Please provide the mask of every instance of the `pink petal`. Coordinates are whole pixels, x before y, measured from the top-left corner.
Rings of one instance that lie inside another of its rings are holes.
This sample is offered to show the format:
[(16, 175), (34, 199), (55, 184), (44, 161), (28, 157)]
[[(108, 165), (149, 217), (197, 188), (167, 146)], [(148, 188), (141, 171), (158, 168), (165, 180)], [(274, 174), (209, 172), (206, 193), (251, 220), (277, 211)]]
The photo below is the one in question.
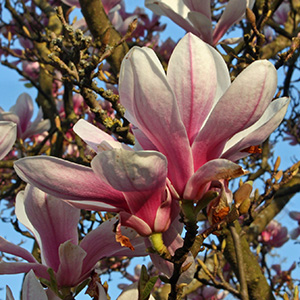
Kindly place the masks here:
[(104, 200), (113, 206), (124, 198), (123, 194), (113, 189), (98, 178), (94, 173), (91, 168), (53, 157), (39, 156), (20, 159), (14, 163), (14, 168), (21, 179), (37, 187), (45, 192), (64, 199), (71, 200), (79, 200), (100, 201)]
[(238, 165), (228, 160), (222, 159), (216, 159), (208, 162), (199, 168), (195, 174), (191, 177), (186, 186), (183, 197), (185, 199), (189, 199), (195, 201), (200, 200), (204, 192), (206, 192), (207, 185), (213, 180), (226, 179), (234, 178), (242, 175), (246, 172)]
[(65, 200), (73, 206), (80, 209), (99, 211), (120, 212), (120, 208), (110, 205), (109, 204), (97, 201), (81, 200), (83, 201), (77, 200)]
[(212, 26), (211, 17), (207, 17), (207, 16), (199, 12), (195, 11), (191, 11), (188, 15), (188, 18), (193, 25), (199, 32), (197, 35), (205, 42), (211, 45), (213, 44), (213, 31)]
[(178, 43), (171, 56), (169, 63), (167, 75), (168, 80), (176, 96), (178, 107), (191, 145), (212, 107), (215, 96), (216, 90), (217, 75), (214, 58), (212, 55), (211, 51), (216, 51), (210, 49), (208, 45), (195, 36), (189, 33)]
[(135, 231), (130, 228), (121, 227), (122, 234), (128, 237), (133, 246), (136, 249), (133, 251), (126, 247), (122, 247), (120, 243), (116, 242), (115, 234), (115, 230), (117, 225), (118, 219), (115, 217), (104, 222), (97, 228), (86, 235), (81, 242), (80, 246), (87, 254), (84, 260), (83, 264), (82, 275), (90, 271), (100, 259), (107, 257), (116, 256), (126, 256), (131, 257), (144, 256), (148, 255), (144, 243), (144, 238), (137, 235)]
[(277, 74), (273, 65), (269, 62), (265, 60), (261, 60), (253, 63), (239, 75), (218, 102), (215, 107), (205, 125), (196, 138), (192, 147), (194, 159), (195, 170), (209, 160), (219, 157), (227, 140), (237, 133), (249, 127), (259, 119), (270, 103), (275, 92), (277, 83)]
[(103, 6), (106, 13), (107, 13), (113, 8), (121, 2), (121, 0), (102, 0)]
[(300, 212), (292, 211), (290, 213), (289, 211), (289, 216), (293, 219), (299, 222), (300, 220)]
[(185, 183), (192, 173), (192, 159), (187, 134), (183, 124), (181, 120), (174, 95), (168, 83), (163, 69), (158, 59), (152, 50), (148, 48), (141, 48), (134, 47), (127, 55), (122, 64), (120, 74), (120, 100), (127, 110), (125, 115), (135, 126), (139, 128), (156, 147), (162, 153), (167, 157), (169, 166), (169, 177), (175, 187), (180, 193), (183, 189)]
[(170, 226), (172, 220), (173, 222), (172, 213), (172, 209), (175, 210), (172, 206), (173, 203), (171, 195), (169, 190), (167, 188), (166, 192), (167, 194), (166, 199), (160, 206), (157, 210), (157, 211), (154, 224), (153, 232), (165, 232)]
[[(67, 241), (59, 246), (59, 257), (60, 263), (56, 278), (59, 286), (71, 286), (69, 287), (75, 286), (81, 282), (82, 280), (81, 276), (82, 274), (83, 261), (87, 254), (80, 246), (74, 245), (71, 241)], [(86, 278), (89, 276), (87, 274)]]
[[(25, 208), (25, 191), (23, 190), (17, 194), (15, 202), (15, 213), (19, 221), (20, 222), (33, 234), (35, 239), (39, 246), (40, 244), (41, 246), (41, 241), (39, 233), (37, 231), (32, 224), (28, 218)], [(26, 186), (26, 190), (28, 193), (29, 184)]]
[(51, 125), (49, 119), (45, 120), (43, 120), (43, 114), (42, 109), (39, 109), (38, 115), (37, 116), (33, 122), (27, 127), (26, 131), (23, 132), (21, 137), (24, 139), (31, 137), (34, 135), (41, 134), (44, 132), (49, 130)]
[(12, 293), (11, 288), (10, 290), (9, 286), (6, 285), (6, 300), (15, 300)]
[(26, 130), (30, 123), (33, 113), (33, 102), (30, 95), (26, 93), (22, 93), (18, 98), (15, 105), (9, 109), (9, 110), (18, 116), (20, 120), (19, 124), (22, 134)]
[(16, 256), (20, 257), (24, 259), (29, 262), (33, 263), (37, 263), (37, 262), (30, 252), (29, 252), (25, 249), (19, 246), (12, 243), (1, 237), (0, 238), (0, 251), (3, 252)]
[(152, 228), (150, 227), (153, 227), (154, 223), (153, 221), (149, 224), (142, 219), (132, 214), (125, 212), (120, 212), (120, 220), (122, 225), (125, 226), (126, 226), (135, 230), (142, 236), (146, 237), (152, 234), (153, 232)]
[(78, 236), (77, 227), (80, 216), (80, 210), (71, 206), (71, 205), (58, 198), (46, 194), (40, 190), (31, 186), (27, 186), (25, 193), (25, 211), (32, 225), (39, 234), (41, 241), (40, 247), (41, 249), (42, 263), (52, 268), (56, 272), (58, 269), (59, 263), (58, 250), (61, 244), (62, 244), (66, 241), (70, 241), (76, 245), (78, 242)]
[(36, 275), (36, 276), (41, 277), (47, 280), (50, 280), (50, 277), (48, 271), (47, 273), (48, 268), (45, 266), (41, 264), (37, 263), (33, 263), (13, 262), (9, 262), (1, 261), (0, 264), (0, 274), (12, 274), (27, 273), (31, 270), (33, 270)]
[[(126, 211), (145, 221), (153, 230), (156, 215), (159, 208), (164, 200), (164, 192), (166, 184), (167, 168), (167, 163), (166, 159), (161, 153), (153, 151), (140, 151), (134, 152), (121, 149), (106, 151), (98, 154), (93, 160), (91, 164), (94, 171), (98, 176), (109, 184), (114, 188), (123, 192), (129, 207)], [(165, 218), (169, 219), (169, 214)]]
[(20, 138), (21, 138), (22, 134), (21, 130), (20, 125), (19, 126), (20, 121), (19, 117), (15, 114), (10, 112), (0, 112), (0, 121), (3, 121), (15, 123), (17, 126), (17, 137)]
[(9, 151), (11, 150), (16, 140), (17, 131), (17, 127), (15, 123), (3, 121), (0, 121), (0, 159), (4, 158)]
[(289, 98), (281, 98), (273, 101), (271, 103), (262, 116), (258, 121), (248, 128), (238, 133), (234, 136), (227, 142), (223, 151), (222, 157), (230, 160), (235, 161), (250, 154), (249, 153), (240, 151), (254, 145), (258, 145), (262, 143), (279, 125), (283, 119), (286, 113), (289, 103)]
[(30, 300), (35, 299), (44, 300), (48, 300), (46, 293), (41, 285), (38, 281), (33, 271), (31, 269), (25, 277), (22, 289), (22, 300)]
[(136, 151), (145, 149), (157, 151), (157, 149), (153, 144), (142, 131), (138, 128), (133, 126), (132, 130), (136, 139), (134, 148)]
[(95, 173), (105, 182), (113, 187), (114, 189), (125, 192), (138, 191), (142, 192), (147, 191), (152, 191), (165, 185), (167, 174), (167, 162), (165, 156), (158, 152), (154, 151), (128, 151), (121, 149), (112, 149), (114, 150), (101, 152), (92, 160), (91, 165)]
[(208, 18), (211, 19), (211, 1), (209, 0), (201, 0), (203, 1), (195, 0), (183, 0), (183, 2), (189, 9), (191, 11), (199, 12), (204, 15)]
[(300, 227), (298, 227), (294, 229), (290, 232), (290, 235), (291, 239), (295, 240), (296, 239), (297, 239), (300, 234)]
[(178, 25), (188, 32), (194, 33), (195, 35), (199, 35), (199, 33), (190, 23), (187, 19), (187, 15), (189, 11), (188, 7), (181, 1), (183, 0), (166, 0), (162, 1), (152, 0), (146, 0), (145, 2), (145, 6), (150, 9), (156, 14), (159, 15), (163, 15), (169, 18)]
[(247, 4), (246, 0), (231, 0), (227, 3), (226, 8), (218, 22), (214, 30), (213, 39), (213, 44), (216, 45), (217, 43), (228, 30), (230, 27), (241, 19), (245, 13), (246, 9), (246, 4)]
[(83, 139), (95, 152), (99, 152), (98, 146), (104, 141), (115, 141), (115, 139), (110, 135), (106, 133), (90, 123), (83, 119), (81, 119), (73, 126), (73, 131)]

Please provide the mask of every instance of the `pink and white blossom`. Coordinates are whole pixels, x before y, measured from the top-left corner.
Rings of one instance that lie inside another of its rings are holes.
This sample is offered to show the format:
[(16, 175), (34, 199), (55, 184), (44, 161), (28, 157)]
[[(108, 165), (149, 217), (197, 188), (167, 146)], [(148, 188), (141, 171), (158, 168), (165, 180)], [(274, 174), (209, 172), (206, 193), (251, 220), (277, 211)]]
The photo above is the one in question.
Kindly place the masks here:
[[(119, 212), (120, 224), (135, 229), (141, 236), (147, 236), (154, 232), (163, 232), (167, 230), (172, 220), (172, 198), (167, 186), (167, 160), (161, 153), (154, 151), (134, 151), (122, 148), (120, 143), (114, 141), (112, 137), (103, 132), (107, 137), (107, 141), (95, 145), (96, 150), (100, 151), (92, 161), (91, 168), (83, 166), (53, 157), (37, 156), (30, 159), (25, 158), (18, 160), (15, 164), (15, 168), (21, 178), (42, 189), (48, 193), (68, 200), (73, 206), (88, 209)], [(86, 133), (87, 139), (93, 130)]]
[(272, 220), (261, 234), (259, 238), (259, 241), (266, 245), (270, 247), (280, 247), (289, 240), (288, 233), (288, 231), (286, 227), (281, 225), (278, 221), (274, 220)]
[(77, 227), (80, 215), (80, 210), (74, 207), (58, 198), (46, 194), (40, 190), (28, 185), (25, 190), (19, 193), (16, 200), (16, 214), (18, 219), (34, 236), (40, 248), (41, 254), (41, 264), (36, 260), (31, 253), (19, 246), (13, 244), (0, 236), (0, 251), (14, 255), (23, 259), (28, 262), (5, 262), (4, 260), (0, 262), (0, 274), (12, 274), (28, 272), (32, 269), (36, 275), (50, 281), (48, 269), (52, 268), (54, 272), (58, 287), (68, 286), (71, 287), (78, 285), (80, 282), (89, 277), (97, 262), (102, 258), (113, 256), (140, 256), (146, 255), (143, 239), (132, 230), (122, 229), (131, 240), (131, 244), (136, 249), (134, 251), (122, 246), (115, 241), (115, 234), (113, 230), (117, 221), (116, 219), (111, 219), (103, 223), (96, 229), (87, 234), (78, 245), (78, 236)]
[(126, 117), (134, 126), (133, 130), (137, 141), (136, 152), (117, 142), (110, 136), (84, 121), (74, 127), (76, 131), (98, 154), (92, 161), (92, 168), (85, 167), (55, 158), (47, 157), (24, 158), (16, 162), (15, 169), (21, 178), (50, 194), (71, 200), (73, 205), (82, 208), (120, 212), (121, 224), (134, 228), (142, 235), (148, 235), (152, 232), (165, 232), (173, 219), (172, 200), (168, 186), (175, 197), (199, 201), (209, 188), (212, 181), (229, 179), (244, 174), (242, 168), (233, 162), (249, 154), (245, 149), (251, 146), (261, 144), (280, 123), (286, 111), (289, 101), (288, 97), (271, 101), (277, 86), (277, 75), (274, 66), (266, 60), (254, 62), (239, 75), (232, 84), (226, 64), (220, 54), (214, 49), (192, 34), (187, 34), (177, 45), (170, 59), (167, 75), (152, 49), (135, 47), (129, 51), (122, 63), (120, 74), (120, 100), (126, 109)]
[(17, 124), (17, 137), (24, 140), (38, 134), (40, 134), (50, 129), (50, 120), (43, 120), (41, 108), (39, 111), (37, 116), (33, 122), (30, 121), (33, 115), (33, 102), (29, 94), (23, 92), (18, 98), (16, 104), (10, 108), (8, 112), (5, 112), (0, 106), (0, 120), (13, 122)]
[(168, 177), (180, 197), (187, 199), (199, 200), (207, 190), (211, 181), (232, 178), (243, 174), (243, 170), (237, 165), (232, 162), (250, 154), (245, 149), (253, 145), (257, 145), (264, 141), (279, 124), (285, 114), (289, 102), (289, 98), (282, 98), (272, 101), (277, 85), (277, 75), (274, 66), (269, 62), (265, 60), (254, 62), (239, 75), (231, 85), (228, 69), (221, 55), (214, 49), (189, 32), (176, 46), (170, 58), (167, 75), (152, 49), (135, 47), (128, 52), (121, 66), (119, 86), (120, 92), (120, 100), (126, 109), (125, 117), (134, 125), (133, 130), (139, 146), (145, 150), (157, 150), (166, 156), (168, 160)]
[(241, 20), (245, 13), (247, 5), (250, 9), (253, 5), (254, 1), (238, 0), (229, 0), (225, 9), (215, 27), (214, 29), (212, 23), (211, 0), (206, 0), (202, 1), (194, 0), (145, 0), (145, 5), (157, 15), (163, 15), (169, 18), (178, 25), (188, 32), (190, 32), (196, 35), (206, 42), (212, 45), (216, 45), (218, 42), (231, 26)]

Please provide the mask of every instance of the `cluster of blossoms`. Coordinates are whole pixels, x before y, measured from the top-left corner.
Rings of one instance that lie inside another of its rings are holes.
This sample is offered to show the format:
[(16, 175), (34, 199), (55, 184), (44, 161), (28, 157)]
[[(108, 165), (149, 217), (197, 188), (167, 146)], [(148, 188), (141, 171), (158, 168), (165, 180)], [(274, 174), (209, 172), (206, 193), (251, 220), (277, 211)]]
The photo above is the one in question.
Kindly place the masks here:
[[(20, 148), (32, 149), (41, 140), (46, 148), (43, 155), (30, 156), (30, 151), (23, 151), (21, 159), (16, 151), (10, 153), (14, 160), (14, 171), (28, 186), (17, 194), (15, 201), (16, 218), (30, 231), (40, 249), (40, 258), (0, 236), (0, 251), (24, 259), (16, 262), (0, 261), (0, 274), (27, 273), (23, 285), (23, 299), (63, 299), (76, 295), (76, 288), (90, 279), (88, 292), (94, 299), (107, 300), (107, 292), (95, 274), (97, 269), (105, 268), (105, 259), (111, 257), (133, 257), (150, 255), (153, 265), (152, 276), (161, 275), (155, 287), (162, 288), (163, 278), (167, 283), (173, 280), (177, 262), (173, 259), (188, 243), (182, 238), (183, 222), (188, 227), (196, 224), (199, 211), (203, 209), (210, 226), (219, 225), (232, 211), (234, 197), (229, 188), (229, 180), (248, 173), (236, 162), (252, 153), (260, 152), (258, 147), (278, 126), (285, 116), (290, 99), (286, 97), (273, 99), (277, 86), (277, 73), (273, 64), (266, 60), (258, 60), (248, 65), (232, 82), (227, 65), (221, 54), (214, 48), (231, 26), (244, 18), (246, 8), (253, 8), (254, 1), (229, 0), (222, 15), (212, 15), (211, 1), (158, 1), (146, 0), (145, 5), (158, 15), (165, 15), (189, 32), (176, 44), (171, 40), (159, 46), (159, 36), (152, 33), (164, 30), (155, 14), (151, 20), (141, 8), (128, 15), (122, 1), (101, 1), (112, 25), (124, 36), (135, 17), (141, 22), (129, 41), (146, 47), (133, 46), (126, 54), (120, 68), (118, 86), (119, 105), (125, 108), (124, 118), (130, 122), (130, 132), (135, 138), (134, 148), (122, 143), (105, 126), (94, 121), (97, 111), (89, 108), (80, 94), (71, 95), (72, 108), (75, 116), (70, 122), (73, 126), (64, 131), (60, 122), (56, 129), (62, 136), (66, 145), (60, 157), (50, 156), (53, 137), (47, 134), (54, 128), (49, 119), (43, 120), (41, 109), (32, 123), (33, 101), (26, 92), (21, 95), (7, 113), (0, 107), (0, 160), (8, 154), (17, 139)], [(287, 229), (273, 220), (260, 235), (260, 241), (269, 247), (281, 247), (288, 239)], [(190, 247), (182, 257), (177, 283), (185, 285), (192, 282), (196, 272), (197, 253)], [(83, 222), (81, 210), (108, 213), (99, 222), (99, 226), (83, 236), (78, 234), (78, 223)], [(136, 275), (127, 277), (134, 283), (123, 287), (119, 300), (140, 299), (141, 285), (138, 278), (146, 275), (136, 269)], [(213, 287), (201, 286), (192, 291), (187, 299), (223, 299), (226, 295)], [(66, 76), (57, 71), (50, 95), (57, 100), (65, 96), (66, 90), (62, 91), (62, 82), (66, 83)], [(101, 102), (100, 106), (108, 118), (119, 121), (111, 102)], [(70, 114), (66, 105), (54, 100), (58, 119), (65, 120)], [(23, 70), (33, 81), (41, 65), (26, 65), (24, 61)], [(90, 159), (90, 166), (73, 162), (83, 151)], [(81, 7), (78, 0), (61, 0), (65, 5)], [(72, 143), (79, 136), (89, 147)], [(168, 64), (166, 72), (154, 49)], [(290, 234), (296, 239), (300, 233), (299, 227)], [(7, 299), (14, 299), (11, 291), (7, 286)], [(290, 216), (299, 222), (298, 213), (293, 212)], [(36, 277), (48, 288), (45, 290)], [(27, 48), (33, 48), (35, 44), (27, 44)], [(275, 268), (279, 279), (281, 271)]]

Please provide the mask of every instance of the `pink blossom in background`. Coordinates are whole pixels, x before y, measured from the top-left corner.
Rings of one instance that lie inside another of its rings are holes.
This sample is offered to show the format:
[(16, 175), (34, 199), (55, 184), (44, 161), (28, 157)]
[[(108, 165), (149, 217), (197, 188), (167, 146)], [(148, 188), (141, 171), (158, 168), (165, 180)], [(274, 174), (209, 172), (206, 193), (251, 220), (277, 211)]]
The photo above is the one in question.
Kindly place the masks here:
[(131, 238), (131, 243), (135, 250), (133, 251), (128, 248), (122, 246), (115, 241), (115, 234), (113, 231), (117, 219), (112, 219), (103, 223), (96, 229), (87, 234), (78, 245), (78, 236), (77, 227), (80, 215), (80, 210), (74, 207), (58, 198), (48, 195), (34, 187), (28, 185), (25, 190), (18, 194), (16, 200), (16, 214), (19, 221), (32, 233), (40, 247), (41, 253), (41, 264), (26, 250), (13, 244), (1, 237), (0, 238), (0, 251), (20, 257), (28, 262), (5, 262), (3, 259), (0, 263), (0, 274), (12, 274), (28, 272), (32, 269), (37, 276), (49, 280), (48, 268), (52, 268), (54, 272), (58, 287), (68, 286), (71, 287), (78, 285), (80, 282), (89, 277), (97, 262), (102, 258), (113, 256), (140, 256), (146, 255), (143, 238), (137, 237), (136, 233), (129, 229), (123, 229), (127, 236)]
[(237, 22), (244, 16), (247, 6), (252, 8), (254, 1), (252, 0), (248, 2), (245, 0), (229, 0), (225, 9), (213, 30), (211, 11), (211, 0), (206, 0), (202, 1), (194, 0), (145, 0), (145, 5), (157, 15), (163, 15), (169, 18), (178, 25), (188, 32), (190, 32), (196, 35), (206, 42), (212, 45), (216, 45), (229, 28)]
[(285, 1), (287, 0), (283, 1), (276, 11), (274, 12), (273, 17), (274, 21), (280, 25), (284, 25), (286, 22), (288, 18), (288, 16), (291, 10), (291, 7), (289, 1)]
[(282, 227), (280, 223), (276, 220), (272, 220), (261, 234), (259, 240), (261, 242), (266, 245), (270, 247), (275, 247), (279, 248), (289, 240), (287, 228), (286, 227)]
[(22, 68), (23, 72), (33, 80), (35, 81), (38, 80), (39, 74), (40, 66), (38, 62), (34, 62), (22, 61)]
[(289, 285), (292, 279), (291, 276), (292, 271), (296, 269), (297, 265), (295, 261), (286, 272), (281, 269), (281, 265), (277, 264), (272, 265), (271, 268), (277, 273), (275, 274), (277, 275), (273, 276), (272, 281), (273, 285), (278, 285), (280, 286), (286, 283)]
[(16, 104), (10, 108), (9, 112), (5, 112), (0, 106), (0, 120), (13, 122), (17, 124), (17, 137), (24, 140), (38, 134), (41, 134), (46, 131), (50, 129), (50, 120), (43, 120), (42, 116), (42, 112), (40, 109), (37, 116), (33, 122), (30, 121), (33, 115), (33, 102), (29, 94), (23, 92), (18, 98)]

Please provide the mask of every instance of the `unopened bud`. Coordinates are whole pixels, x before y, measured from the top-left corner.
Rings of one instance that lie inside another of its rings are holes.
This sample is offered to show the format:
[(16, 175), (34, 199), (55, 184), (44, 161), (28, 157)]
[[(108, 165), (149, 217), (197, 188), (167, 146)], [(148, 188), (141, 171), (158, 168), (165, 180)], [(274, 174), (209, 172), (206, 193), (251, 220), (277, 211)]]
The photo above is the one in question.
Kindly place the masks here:
[(242, 179), (240, 177), (239, 183), (239, 187), (240, 187), (244, 184)]
[(289, 297), (286, 292), (283, 296), (283, 299), (285, 300), (289, 300)]
[(278, 169), (280, 165), (281, 161), (281, 160), (280, 156), (278, 156), (275, 162), (274, 167), (274, 169), (275, 173)]
[(221, 252), (223, 253), (226, 247), (226, 239), (223, 239), (221, 246)]
[(274, 178), (276, 181), (276, 182), (280, 180), (281, 179), (283, 175), (283, 171), (281, 170), (280, 170), (275, 174)]
[(259, 243), (256, 249), (256, 254), (259, 255), (261, 251), (261, 246)]
[(252, 181), (249, 181), (245, 183), (235, 192), (234, 197), (236, 206), (239, 207), (243, 201), (249, 198), (252, 191), (252, 187), (253, 183)]
[(29, 37), (30, 39), (31, 35), (27, 27), (23, 25), (22, 28), (27, 37)]
[(294, 164), (290, 169), (291, 171), (298, 170), (299, 166), (300, 166), (300, 162), (298, 162)]
[(294, 176), (299, 172), (299, 168), (295, 169), (292, 173), (292, 176)]
[(137, 27), (138, 23), (138, 19), (137, 18), (133, 20), (130, 24), (128, 28), (128, 33), (132, 34), (135, 30)]
[(254, 200), (258, 200), (258, 199), (260, 196), (259, 190), (257, 189), (255, 189), (254, 194)]
[(217, 269), (219, 265), (219, 261), (218, 260), (217, 255), (218, 254), (214, 253), (213, 258), (214, 264), (216, 268)]
[(62, 129), (61, 128), (61, 124), (59, 116), (56, 116), (55, 119), (55, 124), (58, 130), (61, 131)]
[(255, 15), (251, 9), (247, 8), (246, 9), (246, 17), (250, 24), (251, 24), (252, 28), (256, 28), (256, 19)]
[(191, 262), (187, 263), (184, 267), (183, 265), (181, 269), (182, 273), (188, 270), (190, 266), (191, 266), (193, 262)]
[(249, 210), (251, 203), (251, 199), (249, 198), (247, 199), (245, 199), (241, 204), (238, 209), (241, 216), (242, 215), (247, 214)]
[(217, 250), (217, 247), (214, 241), (212, 241), (211, 245), (213, 250)]
[(12, 34), (11, 31), (8, 31), (7, 36), (8, 42), (10, 43), (12, 38)]

